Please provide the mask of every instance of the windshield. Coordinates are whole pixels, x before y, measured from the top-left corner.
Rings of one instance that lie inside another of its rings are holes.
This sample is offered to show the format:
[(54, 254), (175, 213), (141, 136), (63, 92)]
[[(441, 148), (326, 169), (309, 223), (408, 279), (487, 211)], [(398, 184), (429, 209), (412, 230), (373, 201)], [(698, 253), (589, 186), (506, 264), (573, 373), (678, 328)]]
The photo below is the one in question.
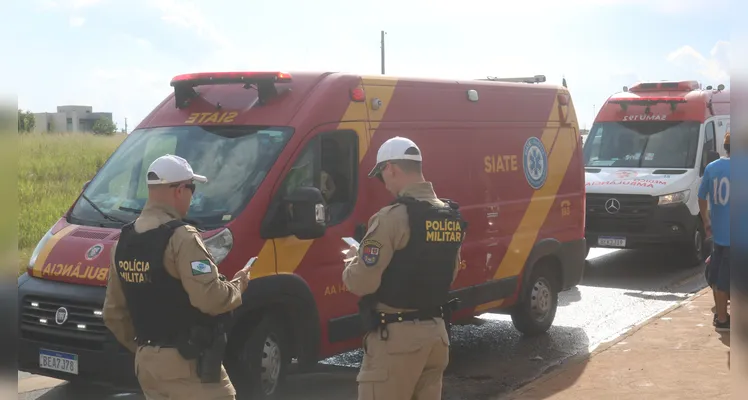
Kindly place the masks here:
[(594, 124), (584, 144), (584, 158), (586, 167), (630, 167), (653, 168), (691, 168), (695, 166), (699, 137), (700, 124), (696, 122), (684, 121), (669, 122), (663, 121), (638, 121), (634, 122), (602, 122)]
[[(95, 207), (82, 198), (75, 204), (70, 216), (70, 222), (78, 224), (115, 227), (120, 227), (122, 223), (116, 221), (133, 221), (145, 204), (148, 193), (145, 178), (148, 167), (157, 158), (168, 153), (184, 157), (191, 165), (196, 174), (208, 176), (208, 184), (196, 183), (196, 188), (187, 218), (201, 229), (213, 229), (221, 226), (235, 218), (252, 197), (293, 133), (292, 128), (280, 127), (269, 127), (227, 126), (213, 127), (184, 126), (152, 128), (133, 131), (115, 152), (84, 191), (84, 195), (94, 203)], [(101, 212), (108, 214), (108, 219)]]

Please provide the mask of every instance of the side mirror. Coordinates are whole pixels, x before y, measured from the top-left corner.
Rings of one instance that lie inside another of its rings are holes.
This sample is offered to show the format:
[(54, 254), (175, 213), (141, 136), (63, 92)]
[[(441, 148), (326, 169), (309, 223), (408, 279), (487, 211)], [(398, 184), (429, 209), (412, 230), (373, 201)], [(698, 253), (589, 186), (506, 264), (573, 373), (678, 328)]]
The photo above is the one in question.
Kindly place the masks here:
[(326, 229), (326, 212), (324, 199), (320, 190), (314, 187), (300, 187), (284, 198), (287, 208), (289, 229), (291, 233), (301, 240), (315, 239), (324, 236)]

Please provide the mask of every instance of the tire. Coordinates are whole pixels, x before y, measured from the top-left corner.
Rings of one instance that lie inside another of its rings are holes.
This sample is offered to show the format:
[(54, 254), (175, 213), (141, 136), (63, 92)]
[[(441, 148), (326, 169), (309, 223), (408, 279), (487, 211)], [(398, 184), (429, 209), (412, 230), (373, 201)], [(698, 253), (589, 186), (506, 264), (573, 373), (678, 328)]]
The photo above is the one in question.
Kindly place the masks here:
[(686, 258), (686, 267), (688, 268), (703, 264), (708, 256), (711, 252), (710, 245), (710, 241), (706, 239), (706, 235), (703, 223), (700, 217), (696, 217), (697, 221), (696, 229), (695, 229), (690, 242), (686, 247), (684, 254)]
[(227, 369), (231, 373), (230, 378), (237, 392), (236, 400), (281, 399), (285, 381), (291, 358), (287, 331), (282, 322), (272, 314), (265, 314), (256, 326), (252, 327), (245, 341), (238, 346), (238, 354), (233, 358), (227, 361)]
[(591, 249), (591, 247), (588, 242), (586, 245), (586, 248), (585, 259), (588, 257)]
[(554, 321), (558, 305), (558, 286), (555, 272), (549, 264), (538, 264), (534, 269), (530, 278), (522, 288), (519, 302), (512, 312), (511, 316), (514, 327), (525, 336), (536, 336), (544, 333), (550, 328)]

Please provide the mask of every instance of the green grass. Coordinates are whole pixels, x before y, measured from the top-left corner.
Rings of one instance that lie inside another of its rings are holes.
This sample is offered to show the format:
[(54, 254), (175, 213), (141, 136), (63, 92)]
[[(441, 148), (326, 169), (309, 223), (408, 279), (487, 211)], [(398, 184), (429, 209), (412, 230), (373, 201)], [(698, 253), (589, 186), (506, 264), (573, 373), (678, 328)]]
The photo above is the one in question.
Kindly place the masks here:
[(80, 192), (84, 183), (91, 179), (125, 137), (124, 135), (106, 136), (99, 136), (88, 134), (27, 134), (18, 136), (18, 206), (19, 210), (18, 223), (18, 242), (20, 270), (24, 270), (36, 244), (50, 227), (55, 223), (70, 206)]

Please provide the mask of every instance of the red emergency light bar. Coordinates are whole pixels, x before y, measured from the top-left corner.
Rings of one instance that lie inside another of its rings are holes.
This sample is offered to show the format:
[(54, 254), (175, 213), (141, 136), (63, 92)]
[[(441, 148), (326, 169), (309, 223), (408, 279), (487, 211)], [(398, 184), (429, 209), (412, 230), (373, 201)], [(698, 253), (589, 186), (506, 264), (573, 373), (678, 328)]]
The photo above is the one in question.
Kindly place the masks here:
[(664, 91), (690, 91), (699, 89), (700, 86), (698, 81), (688, 80), (690, 81), (672, 81), (650, 82), (638, 82), (627, 91), (631, 92), (641, 92)]
[(170, 85), (174, 87), (176, 107), (181, 109), (188, 105), (191, 98), (198, 96), (197, 92), (194, 88), (198, 86), (229, 84), (238, 84), (243, 83), (245, 89), (255, 86), (258, 91), (259, 104), (263, 104), (268, 100), (278, 94), (275, 83), (288, 83), (292, 82), (292, 78), (289, 73), (281, 72), (204, 72), (200, 73), (183, 74), (176, 76), (172, 79)]
[(675, 111), (678, 103), (687, 103), (686, 99), (683, 97), (633, 97), (629, 98), (610, 99), (608, 103), (619, 104), (626, 112), (628, 105), (646, 106), (648, 111), (650, 106), (663, 103), (668, 103), (671, 107), (671, 111)]

